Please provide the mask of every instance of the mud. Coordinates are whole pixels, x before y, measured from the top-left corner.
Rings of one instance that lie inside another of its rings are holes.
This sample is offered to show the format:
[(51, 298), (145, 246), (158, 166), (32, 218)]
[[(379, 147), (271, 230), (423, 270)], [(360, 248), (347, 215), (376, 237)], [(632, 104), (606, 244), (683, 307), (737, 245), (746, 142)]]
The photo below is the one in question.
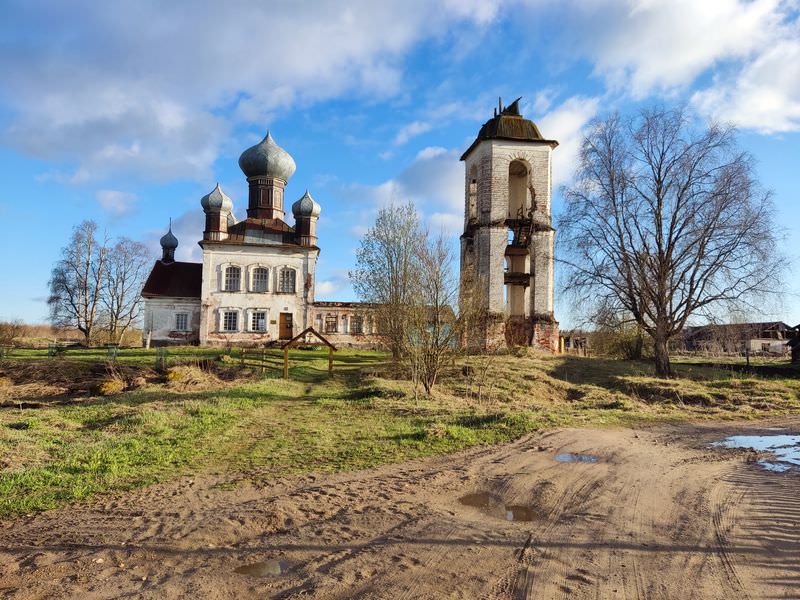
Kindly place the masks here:
[[(800, 597), (800, 472), (773, 473), (752, 462), (754, 452), (709, 447), (733, 435), (767, 435), (769, 426), (797, 432), (800, 419), (755, 424), (688, 424), (620, 429), (557, 430), (500, 446), (479, 448), (448, 456), (351, 473), (282, 477), (268, 471), (206, 475), (107, 497), (90, 503), (0, 522), (0, 598), (212, 598), (418, 598), (509, 599), (532, 598), (721, 599)], [(486, 493), (499, 508), (522, 507), (533, 512), (530, 522), (491, 515), (458, 499), (475, 493)], [(563, 453), (599, 456), (599, 462), (558, 463), (553, 457)]]

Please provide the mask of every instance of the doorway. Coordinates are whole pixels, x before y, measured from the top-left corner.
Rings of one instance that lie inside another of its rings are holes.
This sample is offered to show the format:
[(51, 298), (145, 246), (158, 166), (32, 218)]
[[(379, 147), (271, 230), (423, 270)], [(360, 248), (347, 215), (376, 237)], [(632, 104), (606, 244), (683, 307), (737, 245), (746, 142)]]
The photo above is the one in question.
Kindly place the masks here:
[(279, 314), (279, 339), (291, 339), (293, 332), (293, 317), (292, 313), (285, 313), (283, 312)]

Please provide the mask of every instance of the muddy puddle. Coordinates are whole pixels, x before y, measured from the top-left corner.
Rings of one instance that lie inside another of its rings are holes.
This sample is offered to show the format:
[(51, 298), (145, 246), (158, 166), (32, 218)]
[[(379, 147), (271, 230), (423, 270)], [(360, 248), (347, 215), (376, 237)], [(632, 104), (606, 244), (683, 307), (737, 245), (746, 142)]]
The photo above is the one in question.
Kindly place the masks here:
[(490, 516), (509, 521), (515, 521), (522, 522), (533, 521), (536, 517), (535, 511), (530, 507), (519, 505), (507, 505), (503, 503), (501, 499), (492, 494), (484, 492), (480, 492), (462, 496), (458, 501), (463, 505), (473, 507)]
[(560, 453), (555, 456), (555, 460), (559, 462), (571, 462), (592, 463), (596, 463), (600, 460), (597, 456), (588, 454), (572, 453)]
[(764, 469), (776, 472), (785, 472), (791, 469), (800, 471), (800, 435), (778, 434), (780, 435), (734, 435), (711, 445), (715, 447), (732, 448), (749, 448), (757, 451), (768, 452), (774, 455), (774, 459), (762, 459), (757, 462)]
[(271, 560), (242, 566), (235, 569), (236, 573), (248, 575), (256, 577), (265, 577), (281, 575), (287, 571), (290, 565), (286, 561), (280, 560)]

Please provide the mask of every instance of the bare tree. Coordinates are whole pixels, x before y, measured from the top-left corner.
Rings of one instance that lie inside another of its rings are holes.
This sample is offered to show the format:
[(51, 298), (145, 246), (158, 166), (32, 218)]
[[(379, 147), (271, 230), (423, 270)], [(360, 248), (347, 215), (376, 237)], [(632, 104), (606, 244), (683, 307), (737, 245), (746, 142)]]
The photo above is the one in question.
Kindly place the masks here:
[(15, 320), (4, 321), (0, 321), (0, 344), (4, 345), (8, 345), (12, 344), (15, 338), (25, 335), (28, 328), (21, 319), (13, 319)]
[(406, 340), (405, 328), (408, 321), (407, 311), (412, 302), (411, 297), (418, 286), (420, 246), (423, 236), (419, 218), (413, 204), (391, 205), (379, 210), (375, 223), (363, 237), (356, 254), (356, 268), (349, 273), (356, 294), (364, 301), (375, 305), (374, 311), (377, 329), (391, 351), (394, 360), (398, 361), (403, 354)]
[(97, 224), (87, 219), (74, 228), (69, 243), (62, 249), (61, 258), (53, 269), (49, 283), (50, 293), (48, 301), (51, 319), (54, 325), (60, 327), (74, 327), (84, 335), (85, 342), (89, 344), (95, 331), (101, 307), (101, 299), (105, 282), (105, 274), (108, 256), (108, 239), (104, 236), (102, 240), (97, 239)]
[(776, 250), (776, 238), (770, 194), (761, 189), (754, 173), (753, 158), (738, 148), (734, 129), (715, 123), (704, 127), (696, 126), (691, 116), (681, 109), (657, 109), (647, 109), (628, 121), (615, 114), (592, 123), (582, 145), (575, 183), (564, 190), (566, 207), (560, 222), (561, 257), (568, 270), (567, 284), (584, 302), (591, 298), (629, 313), (653, 340), (656, 372), (660, 376), (671, 376), (668, 341), (682, 330), (690, 316), (721, 303), (741, 302), (778, 288), (785, 263)]
[(105, 325), (111, 342), (119, 343), (125, 333), (138, 318), (141, 312), (141, 291), (149, 271), (150, 253), (144, 244), (122, 236), (108, 252), (103, 289), (101, 296)]
[(406, 359), (409, 364), (414, 383), (423, 385), (426, 395), (430, 393), (443, 369), (452, 362), (459, 348), (460, 330), (453, 308), (458, 300), (458, 280), (455, 274), (453, 252), (443, 234), (431, 239), (427, 232), (421, 232), (422, 240), (417, 245), (418, 257), (415, 261), (419, 272), (415, 279), (418, 285), (409, 297), (409, 305), (406, 309), (407, 321), (405, 329), (406, 343)]

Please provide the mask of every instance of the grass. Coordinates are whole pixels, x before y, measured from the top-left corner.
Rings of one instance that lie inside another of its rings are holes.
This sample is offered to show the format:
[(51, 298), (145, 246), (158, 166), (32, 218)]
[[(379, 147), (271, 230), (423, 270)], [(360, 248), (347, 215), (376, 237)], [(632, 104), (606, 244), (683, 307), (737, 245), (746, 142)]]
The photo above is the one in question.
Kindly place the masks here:
[[(731, 371), (687, 363), (677, 364), (678, 378), (668, 381), (656, 379), (649, 364), (588, 358), (527, 355), (469, 358), (450, 368), (430, 398), (416, 399), (408, 382), (390, 378), (384, 353), (345, 350), (337, 353), (334, 378), (327, 377), (327, 354), (323, 351), (293, 351), (290, 382), (278, 378), (278, 368), (262, 373), (239, 363), (237, 357), (218, 362), (202, 377), (197, 365), (218, 355), (218, 350), (190, 349), (171, 352), (190, 364), (170, 378), (152, 378), (141, 388), (107, 396), (43, 398), (39, 408), (1, 408), (0, 420), (0, 515), (7, 516), (47, 509), (113, 490), (124, 490), (203, 470), (242, 472), (251, 477), (271, 477), (292, 473), (354, 469), (512, 440), (527, 433), (556, 426), (617, 425), (646, 420), (693, 418), (749, 418), (792, 413), (800, 409), (800, 380), (795, 376), (765, 378), (745, 377)], [(88, 350), (85, 357), (76, 352), (74, 357), (51, 359), (33, 354), (0, 363), (8, 395), (27, 388), (18, 378), (82, 377), (96, 367), (97, 357)], [(152, 371), (153, 351), (120, 351), (119, 369), (125, 375)], [(479, 374), (485, 366), (487, 374), (482, 387)]]

